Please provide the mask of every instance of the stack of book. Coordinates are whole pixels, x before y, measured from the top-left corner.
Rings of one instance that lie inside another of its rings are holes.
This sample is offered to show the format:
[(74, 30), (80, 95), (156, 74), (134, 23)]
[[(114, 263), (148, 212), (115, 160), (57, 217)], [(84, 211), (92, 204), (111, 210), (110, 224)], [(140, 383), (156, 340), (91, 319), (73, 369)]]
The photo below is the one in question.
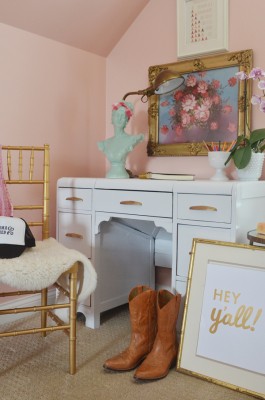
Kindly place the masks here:
[(194, 180), (194, 175), (190, 174), (179, 174), (163, 173), (145, 172), (147, 173), (140, 174), (139, 173), (138, 178), (143, 179), (148, 179), (167, 180), (172, 180), (185, 181), (185, 180), (189, 181)]

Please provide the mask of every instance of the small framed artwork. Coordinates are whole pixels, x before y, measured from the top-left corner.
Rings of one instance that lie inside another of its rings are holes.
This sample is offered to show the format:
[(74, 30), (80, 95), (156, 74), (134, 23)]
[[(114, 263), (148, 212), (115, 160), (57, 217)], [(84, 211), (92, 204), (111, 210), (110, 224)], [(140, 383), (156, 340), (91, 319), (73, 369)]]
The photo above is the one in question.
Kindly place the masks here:
[(218, 143), (227, 148), (239, 135), (246, 131), (245, 127), (250, 122), (250, 112), (249, 101), (251, 89), (250, 82), (246, 80), (242, 81), (237, 79), (236, 72), (243, 71), (249, 73), (252, 67), (252, 49), (236, 52), (226, 53), (208, 57), (149, 67), (149, 80), (151, 86), (157, 75), (164, 70), (169, 70), (180, 75), (184, 78), (181, 86), (167, 94), (149, 97), (149, 137), (147, 152), (149, 156), (194, 156), (207, 154), (205, 143)]
[(180, 346), (177, 364), (177, 370), (241, 392), (265, 399), (265, 348), (264, 343), (265, 321), (265, 299), (264, 295), (265, 279), (265, 247), (261, 247), (217, 241), (194, 239), (192, 249), (184, 314)]
[(228, 0), (177, 0), (177, 57), (180, 58), (194, 57), (196, 55), (200, 55), (208, 53), (223, 52), (228, 50)]

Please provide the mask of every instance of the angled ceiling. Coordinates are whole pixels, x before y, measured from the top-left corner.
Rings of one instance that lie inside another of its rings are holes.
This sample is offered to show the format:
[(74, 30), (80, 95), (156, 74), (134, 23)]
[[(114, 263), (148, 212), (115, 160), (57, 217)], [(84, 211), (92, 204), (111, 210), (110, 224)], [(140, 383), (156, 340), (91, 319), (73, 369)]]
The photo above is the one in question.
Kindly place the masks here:
[(73, 46), (92, 53), (105, 57), (109, 54), (129, 27), (137, 17), (150, 0), (0, 0), (0, 22), (18, 28), (52, 39), (59, 42)]

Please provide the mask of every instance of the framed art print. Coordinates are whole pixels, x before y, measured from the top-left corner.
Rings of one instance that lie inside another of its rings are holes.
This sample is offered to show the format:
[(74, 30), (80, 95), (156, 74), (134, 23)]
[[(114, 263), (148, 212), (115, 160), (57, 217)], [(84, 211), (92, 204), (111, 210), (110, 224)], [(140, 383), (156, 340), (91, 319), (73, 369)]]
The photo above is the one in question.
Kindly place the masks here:
[(264, 295), (265, 279), (265, 247), (260, 247), (234, 243), (199, 239), (194, 239), (192, 248), (188, 282), (187, 295), (185, 304), (180, 347), (177, 364), (177, 370), (241, 392), (265, 399), (265, 348), (264, 343), (265, 321), (265, 299)]
[(200, 55), (208, 53), (223, 52), (228, 50), (228, 0), (177, 0), (177, 58), (186, 58), (196, 55)]
[(151, 86), (157, 75), (164, 70), (169, 70), (178, 74), (184, 78), (181, 86), (167, 94), (149, 97), (149, 137), (147, 152), (149, 156), (195, 156), (208, 154), (204, 143), (231, 143), (236, 140), (238, 135), (242, 134), (250, 120), (250, 107), (245, 107), (246, 102), (250, 97), (251, 86), (249, 81), (239, 81), (235, 74), (242, 70), (249, 74), (252, 67), (252, 49), (243, 51), (220, 54), (206, 57), (149, 67), (149, 80)]

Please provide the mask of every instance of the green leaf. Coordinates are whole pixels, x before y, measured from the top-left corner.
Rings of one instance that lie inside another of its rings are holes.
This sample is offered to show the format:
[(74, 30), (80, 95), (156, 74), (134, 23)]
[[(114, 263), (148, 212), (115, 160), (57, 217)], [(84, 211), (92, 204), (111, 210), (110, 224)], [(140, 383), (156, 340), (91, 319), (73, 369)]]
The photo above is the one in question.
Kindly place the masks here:
[(234, 153), (232, 158), (233, 158), (235, 165), (238, 169), (242, 169), (246, 167), (248, 164), (250, 160), (252, 153), (250, 144), (247, 144), (247, 146), (242, 148), (236, 149), (238, 150)]
[(253, 131), (251, 134), (249, 140), (251, 145), (252, 144), (253, 144), (257, 142), (262, 141), (265, 139), (265, 130), (263, 127), (262, 129), (258, 129)]

